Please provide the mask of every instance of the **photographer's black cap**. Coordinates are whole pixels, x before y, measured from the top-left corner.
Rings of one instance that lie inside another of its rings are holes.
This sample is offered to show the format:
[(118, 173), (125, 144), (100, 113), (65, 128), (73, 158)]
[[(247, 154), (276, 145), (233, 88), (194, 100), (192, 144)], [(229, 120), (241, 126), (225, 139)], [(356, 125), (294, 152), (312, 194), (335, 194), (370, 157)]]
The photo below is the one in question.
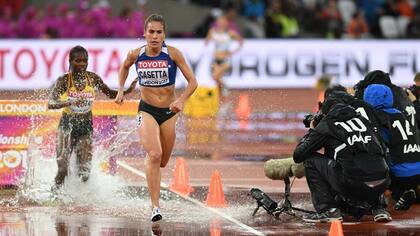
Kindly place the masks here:
[(364, 78), (364, 79), (367, 83), (367, 85), (374, 84), (385, 84), (385, 85), (389, 86), (393, 83), (391, 83), (391, 79), (388, 73), (384, 72), (380, 70), (376, 70), (369, 72)]

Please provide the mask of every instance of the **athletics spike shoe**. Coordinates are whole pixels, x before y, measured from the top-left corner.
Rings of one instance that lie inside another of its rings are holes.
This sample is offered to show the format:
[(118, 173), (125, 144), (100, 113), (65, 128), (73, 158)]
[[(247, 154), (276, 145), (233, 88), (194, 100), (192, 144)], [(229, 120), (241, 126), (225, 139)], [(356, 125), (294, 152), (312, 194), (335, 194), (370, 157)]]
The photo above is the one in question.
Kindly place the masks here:
[(373, 218), (376, 223), (384, 223), (392, 221), (392, 218), (389, 212), (384, 208), (379, 208), (381, 209), (373, 209), (372, 212)]
[(411, 205), (415, 202), (416, 198), (416, 194), (414, 189), (409, 189), (411, 190), (406, 190), (401, 196), (397, 202), (394, 207), (394, 210), (401, 211), (405, 210), (404, 211), (409, 209)]
[(321, 213), (314, 213), (303, 216), (303, 220), (306, 222), (313, 223), (327, 223), (332, 221), (335, 220), (343, 221), (343, 217), (339, 208), (333, 208)]
[(154, 206), (152, 210), (152, 212), (151, 221), (154, 222), (161, 220), (162, 218), (161, 212), (159, 208)]

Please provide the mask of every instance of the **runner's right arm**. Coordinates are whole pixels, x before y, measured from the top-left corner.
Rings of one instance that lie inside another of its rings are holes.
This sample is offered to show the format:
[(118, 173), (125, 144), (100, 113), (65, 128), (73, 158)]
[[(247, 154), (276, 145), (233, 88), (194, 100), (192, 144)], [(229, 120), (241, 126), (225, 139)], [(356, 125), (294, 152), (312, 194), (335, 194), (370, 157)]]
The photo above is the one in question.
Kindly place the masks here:
[(123, 63), (120, 67), (118, 78), (119, 84), (118, 93), (115, 99), (116, 104), (120, 104), (123, 102), (124, 98), (124, 87), (129, 71), (130, 67), (135, 63), (140, 52), (140, 48), (138, 48), (128, 52), (127, 56)]
[(63, 101), (60, 101), (60, 96), (66, 92), (67, 88), (67, 82), (65, 74), (64, 76), (60, 76), (56, 81), (50, 93), (49, 99), (48, 102), (48, 109), (58, 109), (72, 105), (71, 104), (71, 102), (67, 100)]

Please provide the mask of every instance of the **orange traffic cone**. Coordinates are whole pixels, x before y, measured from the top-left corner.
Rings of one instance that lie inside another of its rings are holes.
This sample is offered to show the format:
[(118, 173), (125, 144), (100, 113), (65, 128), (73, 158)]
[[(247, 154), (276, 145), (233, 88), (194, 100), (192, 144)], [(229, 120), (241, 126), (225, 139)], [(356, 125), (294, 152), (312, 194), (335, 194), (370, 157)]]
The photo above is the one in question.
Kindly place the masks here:
[(248, 126), (248, 120), (250, 115), (251, 109), (249, 103), (249, 98), (247, 94), (240, 94), (238, 105), (238, 106), (236, 110), (237, 117), (239, 118), (239, 122), (240, 130), (243, 130), (247, 128)]
[(236, 113), (239, 119), (243, 119), (247, 120), (249, 117), (251, 110), (249, 103), (249, 99), (248, 94), (240, 94), (238, 105), (237, 110), (236, 108)]
[(219, 236), (221, 235), (221, 231), (220, 220), (216, 218), (213, 218), (210, 224), (210, 236)]
[(227, 207), (227, 205), (225, 201), (221, 178), (220, 174), (218, 170), (215, 170), (212, 175), (211, 181), (207, 198), (206, 205), (210, 207)]
[(188, 196), (190, 192), (191, 194), (194, 190), (189, 184), (189, 178), (187, 169), (185, 163), (184, 158), (180, 157), (179, 156), (176, 160), (175, 170), (173, 183), (170, 186), (170, 190), (179, 194)]
[(342, 223), (340, 220), (333, 220), (331, 223), (329, 234), (329, 236), (344, 236), (343, 232)]

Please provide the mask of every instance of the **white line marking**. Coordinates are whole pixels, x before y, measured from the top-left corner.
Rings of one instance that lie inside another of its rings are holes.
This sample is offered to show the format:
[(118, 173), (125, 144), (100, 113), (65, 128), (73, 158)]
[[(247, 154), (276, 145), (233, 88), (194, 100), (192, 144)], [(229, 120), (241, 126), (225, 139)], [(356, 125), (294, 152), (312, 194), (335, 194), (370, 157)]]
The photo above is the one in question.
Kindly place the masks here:
[[(219, 211), (214, 208), (209, 207), (205, 205), (199, 201), (188, 196), (184, 196), (179, 194), (175, 192), (172, 192), (187, 200), (197, 205), (202, 207), (207, 210), (214, 213), (231, 222), (238, 225), (248, 231), (256, 235), (264, 236), (265, 235), (261, 232), (249, 226), (244, 224), (233, 218)], [(146, 177), (145, 173), (141, 171), (136, 169), (122, 161), (117, 160), (117, 164), (122, 167), (129, 171), (143, 178), (147, 178)], [(165, 183), (161, 183), (161, 187), (169, 190), (169, 186)]]

